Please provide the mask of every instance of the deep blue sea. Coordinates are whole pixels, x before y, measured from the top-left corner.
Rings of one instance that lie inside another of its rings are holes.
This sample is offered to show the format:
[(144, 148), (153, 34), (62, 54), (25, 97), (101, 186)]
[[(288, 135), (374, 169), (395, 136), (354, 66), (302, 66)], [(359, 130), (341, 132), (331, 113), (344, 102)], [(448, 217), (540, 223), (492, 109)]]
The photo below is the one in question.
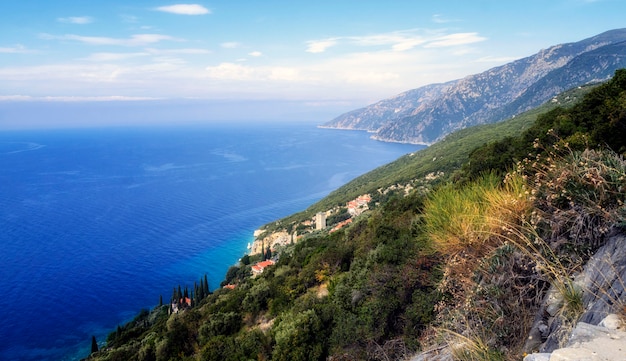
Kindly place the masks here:
[(161, 294), (167, 301), (175, 285), (190, 285), (207, 273), (211, 290), (219, 285), (227, 269), (243, 255), (255, 229), (267, 223), (305, 208), (353, 178), (421, 147), (372, 141), (365, 132), (318, 129), (311, 123), (284, 123), (152, 127), (0, 132), (0, 314), (0, 360), (76, 360), (87, 356), (93, 334), (102, 344), (109, 332), (130, 319), (142, 308), (154, 308)]

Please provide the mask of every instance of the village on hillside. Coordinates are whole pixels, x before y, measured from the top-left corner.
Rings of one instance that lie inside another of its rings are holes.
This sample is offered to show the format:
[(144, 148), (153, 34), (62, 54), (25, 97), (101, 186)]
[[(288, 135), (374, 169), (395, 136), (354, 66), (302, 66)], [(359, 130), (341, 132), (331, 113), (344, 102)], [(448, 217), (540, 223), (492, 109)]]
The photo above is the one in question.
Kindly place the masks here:
[[(295, 244), (305, 236), (319, 232), (334, 233), (351, 224), (358, 217), (370, 211), (379, 204), (380, 198), (394, 194), (405, 196), (416, 189), (422, 192), (427, 192), (433, 181), (443, 176), (443, 171), (429, 174), (420, 179), (414, 179), (404, 184), (394, 184), (385, 188), (379, 188), (373, 194), (363, 194), (343, 204), (321, 212), (317, 212), (313, 217), (269, 230), (268, 226), (254, 231), (254, 242), (248, 245), (247, 259), (253, 256), (263, 255), (260, 260), (250, 265), (251, 276), (255, 277), (263, 273), (265, 269), (276, 264), (283, 248)], [(223, 288), (235, 289), (236, 284), (226, 283)]]

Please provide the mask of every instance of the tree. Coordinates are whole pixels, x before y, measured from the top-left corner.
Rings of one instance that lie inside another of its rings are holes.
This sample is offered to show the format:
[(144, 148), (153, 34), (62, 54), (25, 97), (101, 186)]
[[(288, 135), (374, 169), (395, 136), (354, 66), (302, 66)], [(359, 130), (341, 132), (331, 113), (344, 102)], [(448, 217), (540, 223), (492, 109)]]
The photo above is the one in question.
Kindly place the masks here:
[(205, 273), (204, 277), (203, 288), (204, 297), (208, 296), (210, 293), (208, 281), (207, 275)]
[(98, 352), (98, 345), (95, 336), (92, 336), (91, 349), (91, 354)]

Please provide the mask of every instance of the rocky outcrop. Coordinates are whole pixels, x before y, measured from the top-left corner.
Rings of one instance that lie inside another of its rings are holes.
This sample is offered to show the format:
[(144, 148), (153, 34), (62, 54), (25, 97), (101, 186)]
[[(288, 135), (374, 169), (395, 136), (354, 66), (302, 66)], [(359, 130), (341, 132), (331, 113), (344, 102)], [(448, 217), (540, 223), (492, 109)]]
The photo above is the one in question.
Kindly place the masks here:
[[(610, 237), (607, 241), (586, 264), (582, 272), (574, 278), (573, 285), (582, 292), (583, 313), (578, 317), (577, 321), (593, 325), (597, 325), (610, 314), (617, 313), (626, 314), (626, 293), (625, 289), (626, 281), (626, 235), (620, 234)], [(542, 306), (530, 331), (524, 350), (528, 353), (535, 351), (544, 352), (550, 352), (564, 345), (572, 326), (562, 317), (563, 299), (559, 292), (553, 287), (546, 295)]]
[(557, 349), (550, 353), (538, 353), (527, 355), (523, 361), (609, 361), (626, 360), (626, 333), (624, 330), (623, 323), (618, 315), (613, 314), (608, 316), (604, 319), (596, 326), (583, 322), (579, 322), (572, 332), (565, 347)]

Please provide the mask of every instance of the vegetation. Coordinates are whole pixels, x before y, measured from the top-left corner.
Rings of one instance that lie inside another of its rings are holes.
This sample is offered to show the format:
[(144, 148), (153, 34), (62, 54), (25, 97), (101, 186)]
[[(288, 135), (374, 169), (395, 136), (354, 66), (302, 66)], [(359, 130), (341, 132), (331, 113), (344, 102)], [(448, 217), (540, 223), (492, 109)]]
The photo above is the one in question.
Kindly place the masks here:
[[(571, 280), (571, 275), (599, 248), (611, 231), (622, 226), (626, 218), (626, 163), (620, 153), (626, 152), (626, 70), (619, 71), (610, 81), (589, 91), (582, 101), (570, 108), (546, 106), (547, 113), (531, 112), (502, 124), (481, 127), (476, 133), (466, 129), (425, 150), (405, 157), (354, 181), (315, 206), (312, 211), (342, 204), (356, 195), (378, 192), (374, 198), (379, 206), (355, 219), (351, 224), (335, 232), (310, 232), (297, 242), (270, 254), (278, 261), (257, 276), (251, 277), (251, 267), (267, 255), (250, 256), (229, 270), (222, 288), (206, 293), (203, 279), (194, 287), (195, 303), (174, 313), (170, 304), (140, 313), (136, 319), (111, 334), (105, 347), (89, 356), (95, 360), (398, 360), (442, 342), (449, 342), (453, 356), (459, 360), (520, 360), (529, 328), (550, 285), (562, 293), (562, 320), (574, 321), (582, 310), (581, 290)], [(293, 228), (303, 214), (277, 223)], [(180, 287), (174, 289), (172, 303), (186, 297)], [(486, 136), (498, 135), (499, 141), (485, 144)], [(397, 184), (412, 184), (407, 188), (392, 188)], [(339, 211), (335, 218), (344, 219), (345, 211)], [(427, 177), (445, 171), (446, 177)], [(442, 153), (446, 149), (454, 149), (457, 153)]]

